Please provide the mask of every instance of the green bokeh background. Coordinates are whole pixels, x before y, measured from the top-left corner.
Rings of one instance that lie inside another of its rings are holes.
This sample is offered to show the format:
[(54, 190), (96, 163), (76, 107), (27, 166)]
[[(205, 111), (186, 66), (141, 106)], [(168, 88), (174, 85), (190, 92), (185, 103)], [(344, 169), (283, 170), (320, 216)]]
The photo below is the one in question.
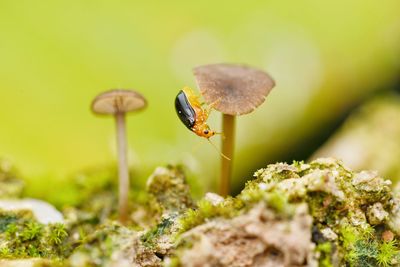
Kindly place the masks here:
[[(277, 85), (263, 105), (253, 113), (239, 118), (234, 182), (238, 188), (254, 169), (281, 159), (291, 159), (296, 151), (310, 145), (317, 134), (333, 124), (352, 107), (373, 91), (389, 88), (399, 78), (400, 62), (400, 1), (345, 0), (333, 1), (310, 0), (300, 1), (132, 1), (64, 0), (56, 1), (0, 0), (0, 157), (7, 157), (15, 163), (28, 181), (32, 195), (58, 194), (70, 174), (88, 167), (115, 164), (114, 126), (112, 119), (94, 117), (88, 109), (93, 97), (100, 92), (112, 88), (133, 88), (145, 95), (149, 103), (148, 110), (129, 117), (128, 126), (130, 164), (135, 169), (134, 186), (141, 187), (155, 166), (170, 163), (184, 163), (204, 190), (212, 190), (215, 186), (218, 170), (219, 156), (210, 145), (187, 130), (176, 117), (173, 105), (174, 98), (179, 89), (186, 85), (196, 87), (190, 70), (197, 65), (224, 62), (246, 63), (266, 70), (275, 78)], [(211, 128), (220, 129), (220, 114), (214, 113), (210, 119)]]

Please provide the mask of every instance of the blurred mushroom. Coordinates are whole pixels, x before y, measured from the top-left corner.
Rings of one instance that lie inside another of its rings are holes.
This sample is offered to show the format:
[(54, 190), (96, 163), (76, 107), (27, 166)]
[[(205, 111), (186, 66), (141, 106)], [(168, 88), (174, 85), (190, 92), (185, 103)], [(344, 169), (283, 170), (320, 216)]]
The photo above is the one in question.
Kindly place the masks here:
[(118, 164), (119, 180), (119, 200), (118, 204), (119, 220), (121, 223), (125, 223), (128, 217), (128, 194), (130, 186), (129, 185), (129, 172), (127, 160), (127, 150), (126, 129), (125, 114), (128, 112), (137, 111), (145, 108), (147, 105), (146, 99), (140, 94), (131, 90), (115, 89), (100, 94), (92, 101), (91, 108), (95, 114), (106, 115), (114, 115), (116, 123), (117, 139)]
[(275, 85), (274, 81), (268, 74), (263, 71), (242, 65), (224, 64), (213, 64), (194, 68), (194, 74), (199, 88), (207, 104), (214, 104), (213, 108), (223, 113), (222, 123), (224, 136), (222, 139), (222, 153), (232, 160), (221, 158), (220, 195), (225, 196), (229, 194), (230, 181), (232, 169), (234, 145), (235, 133), (235, 116), (246, 114), (251, 112), (264, 102), (266, 97)]

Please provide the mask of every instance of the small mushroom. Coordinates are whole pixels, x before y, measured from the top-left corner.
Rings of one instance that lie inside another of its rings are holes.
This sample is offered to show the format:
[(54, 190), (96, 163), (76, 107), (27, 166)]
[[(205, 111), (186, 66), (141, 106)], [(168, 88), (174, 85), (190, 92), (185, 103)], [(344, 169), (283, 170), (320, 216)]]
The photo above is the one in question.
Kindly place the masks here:
[(234, 147), (235, 131), (235, 120), (236, 116), (250, 113), (263, 103), (266, 97), (275, 85), (275, 83), (269, 75), (263, 71), (253, 68), (247, 66), (230, 64), (214, 64), (196, 67), (193, 71), (199, 88), (207, 104), (213, 104), (213, 108), (223, 113), (222, 124), (224, 136), (222, 139), (222, 153), (232, 160), (221, 157), (220, 195), (225, 196), (229, 194), (230, 181), (232, 169)]
[(130, 186), (129, 185), (129, 172), (127, 160), (127, 149), (126, 130), (125, 113), (130, 112), (137, 111), (145, 108), (147, 105), (146, 99), (140, 94), (132, 90), (116, 89), (99, 94), (92, 102), (91, 109), (95, 114), (106, 115), (114, 115), (116, 123), (117, 139), (118, 162), (119, 184), (119, 200), (118, 204), (119, 220), (121, 223), (125, 223), (128, 218), (128, 194)]

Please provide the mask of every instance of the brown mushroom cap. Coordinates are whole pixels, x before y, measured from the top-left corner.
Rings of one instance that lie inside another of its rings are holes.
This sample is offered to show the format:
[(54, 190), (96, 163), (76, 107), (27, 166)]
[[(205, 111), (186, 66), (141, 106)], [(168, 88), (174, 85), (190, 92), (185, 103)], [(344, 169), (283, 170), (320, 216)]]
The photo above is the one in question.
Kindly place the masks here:
[(118, 89), (114, 89), (100, 94), (92, 101), (91, 108), (94, 113), (99, 114), (112, 114), (123, 113), (140, 110), (147, 106), (147, 102), (145, 98), (140, 94), (132, 90)]
[(241, 65), (227, 64), (213, 64), (197, 67), (193, 70), (198, 86), (207, 104), (214, 104), (213, 108), (220, 111), (225, 114), (234, 115), (238, 115), (250, 113), (256, 108), (263, 103), (266, 97), (275, 85), (275, 83), (269, 75), (263, 71), (253, 68)]

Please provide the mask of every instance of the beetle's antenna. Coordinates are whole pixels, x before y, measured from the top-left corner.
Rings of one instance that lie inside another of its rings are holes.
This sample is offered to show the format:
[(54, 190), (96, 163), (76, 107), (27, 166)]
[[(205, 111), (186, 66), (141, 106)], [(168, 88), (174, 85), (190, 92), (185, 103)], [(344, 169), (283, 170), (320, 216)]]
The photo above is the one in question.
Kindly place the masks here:
[(209, 141), (209, 142), (215, 149), (222, 157), (228, 160), (232, 160), (226, 156), (218, 149), (214, 143), (213, 144), (209, 138), (206, 139)]
[(201, 140), (197, 142), (192, 148), (192, 153), (196, 153), (198, 149), (199, 149), (201, 144)]
[(215, 134), (221, 135), (222, 139), (225, 139), (225, 136), (223, 132), (215, 132)]

